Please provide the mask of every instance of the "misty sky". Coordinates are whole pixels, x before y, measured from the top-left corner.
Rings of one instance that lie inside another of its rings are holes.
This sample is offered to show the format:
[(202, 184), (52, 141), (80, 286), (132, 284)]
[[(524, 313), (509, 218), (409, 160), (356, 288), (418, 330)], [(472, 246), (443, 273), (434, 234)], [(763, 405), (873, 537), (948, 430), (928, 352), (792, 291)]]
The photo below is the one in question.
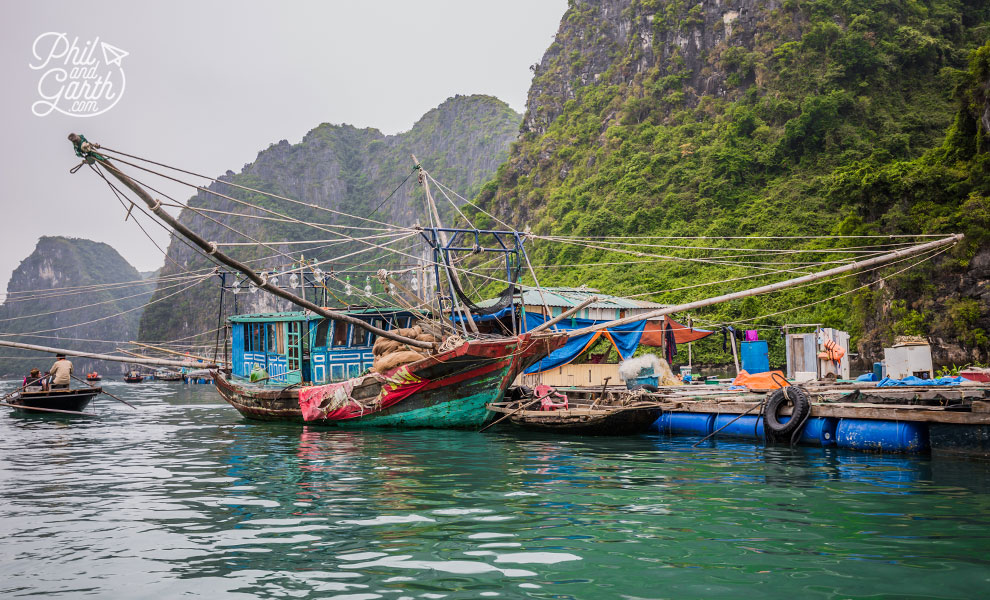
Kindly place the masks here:
[[(567, 0), (432, 1), (301, 2), (148, 0), (140, 2), (3, 2), (0, 6), (0, 61), (4, 82), (0, 105), (4, 142), (0, 148), (0, 198), (3, 229), (0, 239), (0, 291), (5, 291), (12, 270), (31, 253), (41, 235), (66, 235), (109, 243), (140, 271), (161, 267), (164, 257), (131, 222), (123, 223), (123, 210), (103, 182), (87, 168), (72, 176), (68, 170), (79, 162), (65, 137), (72, 131), (113, 148), (212, 175), (239, 170), (269, 144), (284, 139), (294, 142), (323, 121), (378, 128), (387, 134), (408, 130), (420, 116), (454, 94), (492, 94), (522, 113), (531, 75), (529, 66), (539, 61), (556, 31)], [(39, 80), (46, 69), (32, 70), (34, 40), (49, 31), (79, 38), (80, 45), (97, 37), (128, 53), (119, 63), (127, 84), (117, 103), (103, 114), (83, 118), (53, 113), (39, 118), (31, 109), (39, 99)], [(155, 226), (153, 235), (164, 248), (167, 234)], [(192, 194), (175, 188), (165, 188), (185, 200)]]

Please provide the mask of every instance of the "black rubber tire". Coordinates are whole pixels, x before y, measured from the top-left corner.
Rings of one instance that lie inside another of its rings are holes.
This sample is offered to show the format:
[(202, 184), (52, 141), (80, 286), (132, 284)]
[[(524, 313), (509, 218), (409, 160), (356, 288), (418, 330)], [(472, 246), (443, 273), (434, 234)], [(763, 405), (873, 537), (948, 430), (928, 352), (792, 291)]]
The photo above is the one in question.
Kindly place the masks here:
[(639, 387), (642, 389), (646, 391), (654, 393), (659, 391), (658, 387), (651, 384), (645, 384)]
[[(790, 436), (800, 427), (804, 424), (811, 411), (811, 404), (808, 395), (801, 387), (790, 386), (785, 388), (774, 390), (768, 397), (764, 412), (764, 425), (766, 432), (776, 438), (782, 438)], [(792, 416), (786, 423), (781, 423), (778, 419), (778, 411), (790, 401), (793, 405)]]

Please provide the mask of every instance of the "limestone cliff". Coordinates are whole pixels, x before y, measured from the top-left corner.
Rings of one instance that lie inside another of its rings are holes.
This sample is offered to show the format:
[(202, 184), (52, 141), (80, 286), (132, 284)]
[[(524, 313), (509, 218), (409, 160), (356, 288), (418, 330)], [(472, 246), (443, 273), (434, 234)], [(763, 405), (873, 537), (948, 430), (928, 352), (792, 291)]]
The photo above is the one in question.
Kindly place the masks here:
[[(259, 153), (257, 159), (237, 173), (229, 170), (220, 180), (260, 189), (333, 211), (371, 218), (387, 224), (412, 225), (424, 217), (422, 195), (413, 176), (400, 186), (412, 171), (414, 153), (428, 171), (460, 194), (471, 198), (505, 158), (510, 144), (517, 137), (521, 116), (496, 98), (485, 96), (454, 96), (424, 115), (409, 131), (388, 136), (375, 129), (359, 129), (349, 125), (322, 124), (308, 133), (300, 143), (277, 142)], [(169, 339), (194, 334), (217, 327), (218, 287), (207, 283), (158, 305), (149, 307), (140, 324), (141, 339)], [(277, 242), (334, 238), (337, 234), (291, 223), (209, 213), (214, 218), (258, 240), (274, 243), (278, 251), (311, 259), (328, 259), (367, 247), (359, 244), (343, 244), (308, 252)], [(222, 183), (211, 185), (212, 190), (278, 211), (303, 221), (335, 226), (380, 227), (373, 223), (252, 193)], [(212, 242), (245, 242), (244, 238), (215, 222), (186, 210), (179, 219)], [(174, 239), (167, 250), (170, 258), (161, 271), (162, 277), (182, 272), (175, 262), (187, 269), (200, 269), (210, 264), (180, 241)], [(200, 193), (189, 201), (191, 206), (240, 214), (266, 215), (212, 194)], [(284, 309), (289, 306), (264, 292), (239, 298), (237, 308), (239, 312)], [(227, 249), (240, 259), (249, 260), (274, 254), (263, 247)], [(286, 263), (285, 256), (253, 263), (260, 270)], [(338, 264), (338, 268), (375, 257), (364, 254)], [(224, 307), (228, 313), (234, 309), (229, 293)], [(358, 229), (346, 233), (368, 235), (369, 231)], [(453, 210), (441, 199), (441, 210)]]
[[(136, 269), (107, 244), (81, 239), (61, 237), (42, 237), (34, 250), (15, 270), (8, 284), (6, 300), (0, 308), (0, 331), (5, 339), (55, 347), (109, 353), (122, 343), (135, 339), (143, 307), (150, 297), (153, 284), (144, 282)], [(32, 366), (46, 371), (53, 361), (51, 356), (5, 349), (1, 353), (6, 357), (18, 356), (33, 357), (20, 359), (4, 358), (0, 363), (0, 373), (17, 376), (24, 376)], [(94, 369), (107, 374), (123, 373), (127, 367), (123, 364), (72, 358), (77, 375)], [(30, 332), (36, 335), (11, 336), (5, 334)]]

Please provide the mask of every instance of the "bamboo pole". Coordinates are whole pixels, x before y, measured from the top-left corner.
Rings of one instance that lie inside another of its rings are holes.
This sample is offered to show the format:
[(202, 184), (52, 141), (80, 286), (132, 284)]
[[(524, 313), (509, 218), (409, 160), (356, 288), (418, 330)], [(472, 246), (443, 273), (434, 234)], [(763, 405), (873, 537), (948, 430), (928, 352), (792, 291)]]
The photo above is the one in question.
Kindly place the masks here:
[(189, 357), (189, 358), (212, 362), (209, 358), (198, 355), (195, 355), (187, 353), (183, 353), (176, 351), (141, 342), (132, 341), (128, 343), (136, 345), (170, 354)]
[(730, 336), (730, 341), (732, 348), (732, 353), (734, 361), (736, 376), (738, 376), (740, 371), (740, 367), (735, 334), (735, 330), (730, 328), (729, 332)]
[(593, 296), (586, 299), (577, 305), (563, 312), (559, 315), (530, 330), (530, 333), (535, 333), (543, 330), (569, 317), (592, 303), (599, 301), (598, 296)]
[(617, 320), (567, 332), (567, 337), (574, 337), (610, 327), (696, 309), (742, 298), (774, 292), (801, 284), (819, 280), (836, 275), (914, 255), (944, 246), (957, 243), (964, 238), (964, 234), (954, 234), (945, 238), (896, 251), (869, 259), (780, 282), (759, 287), (656, 310)]
[(376, 335), (395, 340), (410, 346), (431, 349), (433, 344), (398, 335), (373, 326), (369, 323), (347, 314), (326, 309), (271, 284), (247, 265), (219, 251), (216, 243), (209, 242), (184, 225), (162, 208), (160, 201), (154, 200), (148, 192), (120, 170), (105, 157), (94, 155), (99, 146), (84, 141), (74, 132), (67, 137), (79, 151), (85, 155), (88, 161), (96, 161), (105, 168), (117, 179), (140, 198), (154, 214), (181, 235), (219, 262), (242, 273), (259, 288), (311, 311), (323, 317), (349, 323), (363, 328)]
[(208, 365), (174, 360), (145, 358), (134, 358), (86, 352), (15, 342), (0, 340), (0, 347), (7, 347), (56, 354), (64, 354), (68, 356), (72, 356), (117, 362), (140, 364), (155, 366), (170, 366), (196, 368), (215, 368), (219, 366), (212, 363)]

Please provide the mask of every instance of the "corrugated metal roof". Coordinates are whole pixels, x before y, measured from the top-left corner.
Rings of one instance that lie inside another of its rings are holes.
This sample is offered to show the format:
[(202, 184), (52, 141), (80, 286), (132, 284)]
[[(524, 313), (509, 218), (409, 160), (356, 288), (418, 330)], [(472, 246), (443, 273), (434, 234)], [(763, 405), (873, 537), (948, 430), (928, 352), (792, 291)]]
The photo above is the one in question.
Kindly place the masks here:
[[(624, 309), (646, 309), (663, 308), (667, 305), (641, 300), (628, 299), (605, 294), (594, 288), (583, 287), (579, 288), (559, 287), (543, 288), (542, 298), (539, 291), (535, 289), (526, 289), (523, 293), (523, 303), (528, 306), (543, 306), (545, 297), (546, 305), (556, 308), (573, 307), (592, 296), (598, 296), (600, 300), (592, 304), (587, 308)], [(489, 299), (478, 303), (478, 306), (489, 306), (495, 303), (497, 299)]]

